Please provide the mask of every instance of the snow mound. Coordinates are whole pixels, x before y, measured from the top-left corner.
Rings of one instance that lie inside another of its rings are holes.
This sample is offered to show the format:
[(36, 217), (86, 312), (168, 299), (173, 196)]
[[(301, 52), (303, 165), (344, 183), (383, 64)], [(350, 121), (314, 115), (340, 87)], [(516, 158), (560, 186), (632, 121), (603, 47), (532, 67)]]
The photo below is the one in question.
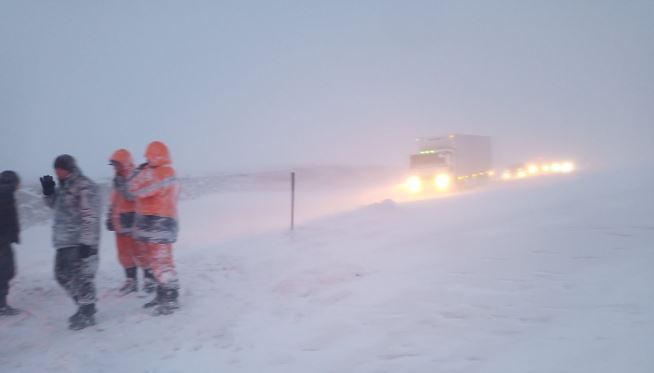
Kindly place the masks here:
[(189, 245), (190, 237), (207, 231), (195, 232), (193, 217), (207, 219), (201, 203), (186, 203), (182, 205), (184, 236), (175, 251), (182, 284), (182, 309), (170, 317), (152, 317), (140, 307), (146, 298), (116, 296), (115, 289), (122, 280), (110, 237), (105, 234), (98, 283), (101, 296), (98, 327), (78, 332), (67, 331), (64, 319), (75, 309), (51, 277), (53, 250), (49, 250), (48, 227), (35, 227), (23, 233), (25, 243), (17, 249), (20, 273), (9, 296), (13, 305), (28, 310), (30, 317), (0, 320), (0, 364), (5, 371), (166, 372), (517, 372), (653, 372), (654, 357), (649, 350), (654, 329), (653, 263), (654, 221), (651, 188), (654, 172), (583, 174), (561, 180), (528, 180), (520, 183), (498, 185), (449, 198), (408, 203), (387, 200), (346, 213), (300, 225), (294, 233), (275, 231), (227, 241)]

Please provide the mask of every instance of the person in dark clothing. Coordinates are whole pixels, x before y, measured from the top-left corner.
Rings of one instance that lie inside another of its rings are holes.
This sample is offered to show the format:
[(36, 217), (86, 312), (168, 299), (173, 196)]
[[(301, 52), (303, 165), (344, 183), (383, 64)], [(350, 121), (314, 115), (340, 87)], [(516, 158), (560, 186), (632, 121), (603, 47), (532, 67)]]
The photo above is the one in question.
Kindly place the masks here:
[(7, 303), (7, 298), (9, 291), (9, 282), (15, 275), (15, 265), (12, 244), (17, 244), (20, 242), (19, 238), (20, 226), (17, 211), (15, 197), (15, 193), (19, 185), (19, 176), (13, 171), (3, 171), (0, 175), (0, 316), (10, 316), (19, 314), (20, 311), (11, 307)]
[(69, 318), (70, 329), (77, 330), (95, 325), (96, 301), (95, 276), (97, 271), (99, 258), (98, 253), (100, 234), (100, 221), (101, 203), (97, 185), (83, 174), (71, 155), (62, 155), (56, 158), (54, 167), (59, 184), (56, 188), (53, 176), (45, 175), (41, 180), (45, 203), (54, 210), (53, 239), (53, 245), (56, 249), (55, 268), (55, 276), (58, 282), (66, 291), (78, 307), (78, 311)]

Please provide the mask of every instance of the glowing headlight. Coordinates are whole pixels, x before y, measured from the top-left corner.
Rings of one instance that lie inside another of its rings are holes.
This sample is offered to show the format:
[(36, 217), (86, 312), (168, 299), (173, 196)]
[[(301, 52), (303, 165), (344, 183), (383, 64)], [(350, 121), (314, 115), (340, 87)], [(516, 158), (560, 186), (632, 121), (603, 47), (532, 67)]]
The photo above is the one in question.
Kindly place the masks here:
[(559, 163), (552, 163), (550, 168), (552, 172), (561, 172), (561, 164)]
[(527, 176), (527, 172), (523, 171), (525, 170), (520, 169), (520, 171), (519, 169), (516, 175), (519, 178), (525, 178)]
[(529, 166), (528, 164), (527, 171), (528, 173), (533, 175), (534, 174), (538, 173), (538, 166), (534, 164), (530, 164)]
[(564, 173), (569, 173), (573, 171), (574, 171), (575, 166), (574, 165), (572, 162), (565, 162), (560, 165), (560, 171)]
[(412, 176), (407, 179), (406, 184), (408, 190), (412, 193), (419, 193), (422, 189), (422, 180), (417, 176)]
[(512, 175), (510, 171), (504, 171), (502, 175), (502, 178), (505, 179), (511, 179)]
[(541, 165), (541, 171), (545, 173), (549, 173), (551, 169), (551, 166), (548, 164), (545, 164)]
[(450, 185), (450, 176), (447, 174), (439, 174), (434, 177), (434, 184), (438, 190), (439, 190), (443, 191), (448, 189)]

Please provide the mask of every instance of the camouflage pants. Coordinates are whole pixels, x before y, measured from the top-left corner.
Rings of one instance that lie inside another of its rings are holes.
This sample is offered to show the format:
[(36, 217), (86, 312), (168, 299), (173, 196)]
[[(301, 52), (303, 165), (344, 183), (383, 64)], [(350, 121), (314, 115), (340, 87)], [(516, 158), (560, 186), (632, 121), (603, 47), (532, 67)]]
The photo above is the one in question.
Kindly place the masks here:
[(92, 255), (85, 258), (80, 258), (79, 247), (70, 247), (66, 248), (58, 249), (55, 260), (55, 276), (58, 283), (62, 286), (78, 305), (84, 305), (96, 303), (95, 275), (98, 267), (98, 257), (97, 250), (93, 250)]

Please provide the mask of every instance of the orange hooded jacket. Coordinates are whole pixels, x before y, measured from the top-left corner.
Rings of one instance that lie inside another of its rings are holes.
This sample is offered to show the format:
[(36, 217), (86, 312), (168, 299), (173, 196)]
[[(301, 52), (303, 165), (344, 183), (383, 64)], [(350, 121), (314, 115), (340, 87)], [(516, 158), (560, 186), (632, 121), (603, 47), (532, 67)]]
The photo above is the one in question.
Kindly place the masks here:
[(148, 145), (145, 155), (148, 163), (128, 182), (128, 194), (134, 197), (136, 217), (135, 230), (135, 238), (142, 241), (158, 243), (171, 243), (176, 241), (177, 235), (177, 204), (179, 192), (179, 184), (174, 169), (170, 166), (172, 162), (167, 148), (163, 143), (156, 141)]

